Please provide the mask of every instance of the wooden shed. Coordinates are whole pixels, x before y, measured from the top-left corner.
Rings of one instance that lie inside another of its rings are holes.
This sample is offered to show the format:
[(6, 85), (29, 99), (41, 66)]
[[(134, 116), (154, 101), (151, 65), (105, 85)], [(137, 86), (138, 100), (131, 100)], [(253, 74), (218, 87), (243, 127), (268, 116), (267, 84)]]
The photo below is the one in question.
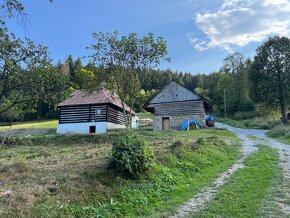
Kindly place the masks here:
[[(58, 107), (60, 111), (59, 122), (57, 129), (57, 133), (103, 133), (111, 129), (126, 128), (125, 121), (122, 106), (122, 102), (119, 98), (115, 93), (108, 90), (103, 87), (100, 87), (90, 93), (83, 90), (76, 90), (70, 97), (70, 98), (60, 103)], [(132, 115), (132, 128), (136, 128), (138, 118), (135, 112), (133, 110)], [(125, 109), (128, 116), (130, 111), (130, 107), (125, 104)]]
[(144, 105), (144, 109), (149, 112), (154, 113), (153, 130), (179, 130), (183, 122), (189, 119), (198, 119), (201, 121), (205, 121), (205, 109), (208, 105), (208, 100), (182, 86), (173, 81), (166, 86), (154, 97), (150, 100)]

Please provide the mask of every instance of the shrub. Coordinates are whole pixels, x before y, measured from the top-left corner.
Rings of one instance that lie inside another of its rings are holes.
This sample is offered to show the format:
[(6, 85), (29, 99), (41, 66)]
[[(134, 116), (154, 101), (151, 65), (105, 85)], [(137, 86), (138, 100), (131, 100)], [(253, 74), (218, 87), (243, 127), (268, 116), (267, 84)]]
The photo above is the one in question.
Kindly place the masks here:
[(236, 112), (232, 117), (232, 119), (237, 120), (239, 120), (252, 119), (260, 116), (260, 113), (256, 111), (250, 111), (246, 112)]
[(113, 141), (113, 145), (111, 155), (109, 162), (109, 168), (115, 170), (123, 176), (126, 177), (134, 178), (138, 177), (146, 172), (152, 164), (153, 159), (153, 155), (151, 151), (145, 146), (145, 140), (137, 136), (132, 133), (129, 133), (124, 136), (118, 138)]
[(276, 127), (267, 133), (267, 135), (273, 138), (284, 137), (288, 137), (289, 139), (290, 126), (278, 126)]
[(203, 137), (198, 139), (197, 144), (199, 144), (201, 146), (218, 146), (216, 147), (224, 146), (225, 144), (225, 142), (219, 139), (219, 138), (215, 136), (212, 136), (208, 137)]

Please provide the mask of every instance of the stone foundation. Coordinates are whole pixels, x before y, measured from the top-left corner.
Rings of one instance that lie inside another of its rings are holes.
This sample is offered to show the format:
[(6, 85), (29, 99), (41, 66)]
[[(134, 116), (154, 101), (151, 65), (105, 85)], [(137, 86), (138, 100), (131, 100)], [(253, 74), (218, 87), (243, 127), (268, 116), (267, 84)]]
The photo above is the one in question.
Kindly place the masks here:
[(189, 119), (197, 119), (203, 122), (205, 122), (205, 116), (202, 116), (200, 115), (196, 117), (196, 116), (189, 115), (186, 115), (182, 116), (154, 116), (153, 126), (153, 130), (158, 131), (162, 131), (162, 118), (165, 117), (163, 118), (169, 117), (170, 121), (170, 130), (180, 130), (182, 124)]

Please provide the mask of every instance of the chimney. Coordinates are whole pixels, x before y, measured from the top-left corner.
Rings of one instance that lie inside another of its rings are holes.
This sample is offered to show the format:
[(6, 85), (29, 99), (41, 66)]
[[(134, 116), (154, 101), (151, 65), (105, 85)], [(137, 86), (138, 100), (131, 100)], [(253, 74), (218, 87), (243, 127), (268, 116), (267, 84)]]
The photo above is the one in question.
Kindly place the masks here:
[(113, 91), (115, 90), (111, 91), (111, 93), (113, 97), (117, 97), (117, 95), (115, 91)]

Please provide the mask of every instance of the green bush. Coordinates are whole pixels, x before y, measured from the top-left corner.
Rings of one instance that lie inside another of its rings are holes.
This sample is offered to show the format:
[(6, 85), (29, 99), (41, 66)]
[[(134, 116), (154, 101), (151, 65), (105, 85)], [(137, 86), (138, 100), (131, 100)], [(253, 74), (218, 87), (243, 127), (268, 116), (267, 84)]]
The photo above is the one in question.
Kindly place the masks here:
[(152, 164), (153, 159), (153, 155), (151, 151), (145, 145), (145, 141), (139, 136), (133, 134), (133, 133), (129, 133), (124, 136), (118, 138), (113, 141), (113, 145), (111, 155), (109, 162), (109, 168), (115, 170), (123, 176), (125, 177), (136, 178), (145, 173), (149, 168)]

